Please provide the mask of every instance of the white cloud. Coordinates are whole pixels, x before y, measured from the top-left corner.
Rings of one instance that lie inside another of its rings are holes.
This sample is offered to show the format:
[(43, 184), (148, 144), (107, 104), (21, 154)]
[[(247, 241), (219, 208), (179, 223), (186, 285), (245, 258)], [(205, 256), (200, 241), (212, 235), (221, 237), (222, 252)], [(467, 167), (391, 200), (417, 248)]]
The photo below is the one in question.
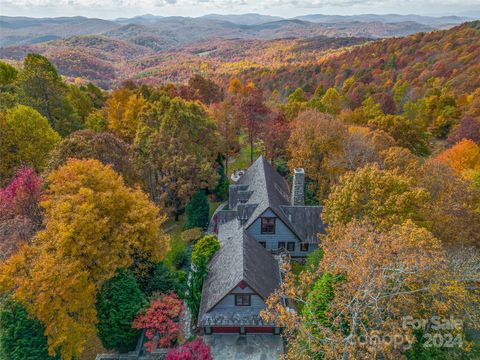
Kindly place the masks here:
[(439, 14), (451, 14), (470, 11), (476, 8), (480, 13), (479, 0), (101, 0), (0, 0), (0, 14), (8, 15), (37, 16), (82, 15), (96, 17), (113, 18), (119, 16), (132, 16), (149, 12), (160, 15), (174, 15), (197, 16), (210, 12), (233, 13), (258, 12), (282, 15), (287, 17), (309, 13), (342, 14), (365, 13), (385, 13), (389, 12), (404, 13)]

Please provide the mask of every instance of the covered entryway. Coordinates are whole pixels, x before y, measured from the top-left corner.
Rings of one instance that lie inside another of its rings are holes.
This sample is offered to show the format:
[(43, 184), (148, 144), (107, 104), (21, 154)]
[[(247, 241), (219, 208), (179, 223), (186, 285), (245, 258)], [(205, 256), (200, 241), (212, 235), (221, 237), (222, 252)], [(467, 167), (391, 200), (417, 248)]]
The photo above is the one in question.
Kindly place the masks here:
[(210, 345), (214, 360), (276, 360), (281, 359), (284, 352), (282, 337), (271, 334), (249, 334), (245, 335), (225, 334), (213, 334), (208, 336), (204, 336), (203, 340)]
[(234, 333), (236, 334), (240, 333), (240, 327), (212, 327), (211, 329), (212, 333)]

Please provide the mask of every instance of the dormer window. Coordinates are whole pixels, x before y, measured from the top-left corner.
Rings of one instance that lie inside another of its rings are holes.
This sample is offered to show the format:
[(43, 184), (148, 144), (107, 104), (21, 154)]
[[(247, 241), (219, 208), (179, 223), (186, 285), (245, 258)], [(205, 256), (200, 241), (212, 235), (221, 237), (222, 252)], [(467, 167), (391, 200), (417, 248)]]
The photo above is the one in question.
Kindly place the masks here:
[(261, 233), (264, 234), (275, 234), (275, 218), (267, 217), (262, 217), (261, 220)]
[(235, 294), (235, 305), (238, 306), (251, 306), (251, 295), (249, 294)]

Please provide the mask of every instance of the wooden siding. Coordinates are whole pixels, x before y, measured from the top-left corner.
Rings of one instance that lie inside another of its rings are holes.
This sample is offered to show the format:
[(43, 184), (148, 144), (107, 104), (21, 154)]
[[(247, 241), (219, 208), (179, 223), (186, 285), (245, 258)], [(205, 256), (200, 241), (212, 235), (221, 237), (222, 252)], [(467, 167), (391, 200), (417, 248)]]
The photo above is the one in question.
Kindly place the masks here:
[[(295, 251), (289, 253), (293, 256), (300, 257), (307, 255), (319, 246), (316, 244), (309, 244), (309, 248), (308, 252), (302, 251), (300, 249), (300, 242), (296, 235), (285, 225), (281, 219), (277, 217), (271, 209), (268, 209), (254, 221), (247, 230), (250, 235), (258, 241), (266, 243), (266, 249), (270, 251), (277, 250), (279, 242), (295, 242)], [(276, 234), (261, 234), (261, 217), (276, 217), (275, 233)]]
[[(266, 305), (260, 296), (256, 294), (253, 290), (247, 286), (243, 289), (237, 287), (232, 291), (216, 305), (209, 311), (213, 311), (230, 310), (234, 309), (239, 312), (244, 311), (250, 310), (254, 309), (259, 311), (266, 307)], [(235, 294), (251, 294), (251, 306), (235, 306)]]

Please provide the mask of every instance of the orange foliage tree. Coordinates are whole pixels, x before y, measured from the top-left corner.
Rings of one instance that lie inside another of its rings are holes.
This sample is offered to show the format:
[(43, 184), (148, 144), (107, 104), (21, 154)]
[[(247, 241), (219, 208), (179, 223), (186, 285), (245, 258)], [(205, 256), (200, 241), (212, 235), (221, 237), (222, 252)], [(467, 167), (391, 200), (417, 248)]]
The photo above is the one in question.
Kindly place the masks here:
[(467, 179), (472, 179), (476, 171), (480, 170), (480, 146), (471, 140), (464, 139), (451, 148), (446, 150), (437, 156), (438, 160), (447, 164), (459, 175)]
[(24, 246), (19, 252), (8, 259), (0, 268), (0, 291), (13, 291), (13, 297), (24, 305), (29, 313), (44, 323), (50, 354), (61, 353), (61, 358), (67, 360), (77, 357), (83, 350), (86, 340), (96, 333), (96, 292), (103, 283), (112, 277), (119, 268), (128, 268), (138, 257), (160, 262), (168, 248), (168, 238), (159, 228), (166, 219), (140, 190), (133, 190), (125, 186), (122, 178), (109, 167), (96, 160), (82, 160), (70, 159), (65, 165), (50, 173), (47, 179), (47, 188), (41, 205), (45, 212), (44, 222), (46, 226), (32, 240), (31, 245)]

